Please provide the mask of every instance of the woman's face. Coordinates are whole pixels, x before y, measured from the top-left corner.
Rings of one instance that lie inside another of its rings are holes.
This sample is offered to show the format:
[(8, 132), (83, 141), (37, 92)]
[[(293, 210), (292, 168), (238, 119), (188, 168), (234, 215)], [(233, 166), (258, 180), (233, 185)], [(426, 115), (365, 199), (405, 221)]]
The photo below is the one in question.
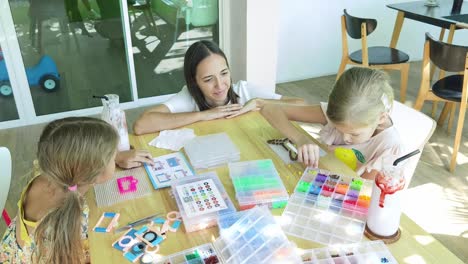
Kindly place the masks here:
[(231, 85), (231, 80), (230, 71), (227, 65), (226, 61), (221, 55), (215, 54), (211, 54), (211, 55), (202, 60), (198, 65), (196, 69), (196, 74), (195, 79), (208, 104), (214, 107), (224, 105), (226, 102), (227, 95)]

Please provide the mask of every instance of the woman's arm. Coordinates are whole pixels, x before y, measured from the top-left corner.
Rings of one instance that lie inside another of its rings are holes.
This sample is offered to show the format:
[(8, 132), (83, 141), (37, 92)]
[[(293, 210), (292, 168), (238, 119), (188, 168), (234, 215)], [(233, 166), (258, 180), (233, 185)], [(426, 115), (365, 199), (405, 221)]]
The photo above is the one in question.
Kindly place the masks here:
[(137, 120), (134, 124), (133, 129), (134, 133), (138, 135), (156, 132), (163, 130), (172, 129), (194, 123), (199, 121), (216, 119), (232, 115), (238, 112), (241, 107), (240, 105), (236, 104), (221, 106), (208, 110), (200, 112), (199, 111), (193, 112), (175, 113), (171, 113), (169, 109), (166, 105), (162, 104), (154, 107), (144, 112)]

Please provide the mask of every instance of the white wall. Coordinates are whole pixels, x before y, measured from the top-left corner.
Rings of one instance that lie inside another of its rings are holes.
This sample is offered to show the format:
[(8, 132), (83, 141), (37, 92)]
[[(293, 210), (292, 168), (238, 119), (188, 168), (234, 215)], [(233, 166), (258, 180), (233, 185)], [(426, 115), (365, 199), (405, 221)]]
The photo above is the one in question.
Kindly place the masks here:
[[(389, 45), (391, 38), (396, 17), (397, 11), (386, 7), (387, 4), (412, 1), (410, 0), (402, 0), (398, 1), (392, 0), (347, 0), (320, 2), (312, 0), (280, 0), (278, 53), (277, 76), (276, 81), (279, 83), (327, 75), (336, 74), (341, 60), (341, 24), (340, 17), (345, 7), (351, 15), (364, 17), (375, 18), (379, 21), (376, 31), (368, 37), (368, 45)], [(425, 32), (431, 32), (435, 38), (439, 36), (440, 28), (432, 26), (405, 18), (397, 47), (409, 54), (411, 61), (422, 59)], [(454, 43), (468, 45), (468, 30), (457, 30), (455, 34)], [(360, 42), (348, 39), (350, 50), (354, 51), (360, 47)], [(446, 30), (446, 37), (449, 32)]]
[(226, 21), (223, 21), (225, 32), (222, 32), (222, 47), (228, 57), (231, 69), (233, 81), (246, 80), (267, 91), (275, 92), (277, 65), (278, 43), (279, 5), (281, 0), (220, 0), (229, 11), (227, 14)]

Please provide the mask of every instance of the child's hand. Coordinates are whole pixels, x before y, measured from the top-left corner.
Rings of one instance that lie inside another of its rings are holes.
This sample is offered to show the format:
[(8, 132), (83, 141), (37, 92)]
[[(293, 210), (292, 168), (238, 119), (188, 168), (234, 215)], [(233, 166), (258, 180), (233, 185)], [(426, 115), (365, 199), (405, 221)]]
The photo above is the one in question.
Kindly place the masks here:
[(252, 111), (256, 111), (260, 110), (259, 105), (258, 106), (259, 102), (260, 99), (255, 98), (248, 101), (237, 113), (228, 116), (225, 118), (232, 118), (243, 114)]
[(150, 164), (148, 165), (154, 166), (154, 163), (151, 155), (149, 151), (145, 150), (127, 150), (129, 151), (124, 151), (118, 152), (116, 156), (115, 161), (117, 165), (118, 166), (125, 169), (128, 169), (141, 166), (145, 163)]
[(242, 107), (240, 104), (230, 104), (226, 105), (220, 106), (201, 112), (203, 116), (201, 120), (210, 120), (222, 118), (230, 116), (237, 114)]
[(306, 138), (304, 138), (297, 142), (298, 158), (299, 161), (304, 163), (305, 165), (310, 166), (316, 168), (318, 167), (318, 165), (320, 154), (319, 156), (320, 151), (319, 146), (314, 143), (310, 140)]

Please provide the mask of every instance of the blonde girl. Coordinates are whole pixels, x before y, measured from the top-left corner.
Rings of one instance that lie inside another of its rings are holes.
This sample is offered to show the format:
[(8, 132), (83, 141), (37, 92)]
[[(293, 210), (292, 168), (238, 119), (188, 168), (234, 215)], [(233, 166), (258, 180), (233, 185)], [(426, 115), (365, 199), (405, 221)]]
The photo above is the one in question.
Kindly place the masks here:
[(114, 161), (118, 142), (118, 135), (112, 127), (102, 120), (84, 117), (72, 117), (54, 121), (48, 124), (43, 131), (38, 144), (37, 158), (41, 173), (33, 178), (22, 192), (18, 207), (18, 215), (7, 229), (1, 242), (0, 253), (0, 263), (69, 263), (74, 264), (88, 262), (87, 249), (88, 207), (85, 202), (83, 195), (96, 183), (102, 183), (111, 178), (115, 169)]
[(320, 139), (333, 151), (339, 147), (351, 150), (356, 157), (354, 167), (361, 176), (370, 179), (374, 178), (377, 171), (381, 170), (383, 156), (391, 155), (402, 155), (403, 149), (400, 137), (393, 124), (390, 114), (393, 103), (393, 91), (389, 82), (389, 78), (384, 72), (367, 68), (360, 68), (356, 67), (348, 70), (339, 78), (330, 94), (328, 103), (322, 103), (318, 105), (299, 106), (287, 105), (266, 105), (261, 112), (272, 125), (289, 138), (297, 145), (298, 153), (298, 159), (307, 165), (317, 167), (319, 159), (319, 147), (310, 139), (293, 126), (288, 120), (323, 124), (323, 128), (320, 132)]

